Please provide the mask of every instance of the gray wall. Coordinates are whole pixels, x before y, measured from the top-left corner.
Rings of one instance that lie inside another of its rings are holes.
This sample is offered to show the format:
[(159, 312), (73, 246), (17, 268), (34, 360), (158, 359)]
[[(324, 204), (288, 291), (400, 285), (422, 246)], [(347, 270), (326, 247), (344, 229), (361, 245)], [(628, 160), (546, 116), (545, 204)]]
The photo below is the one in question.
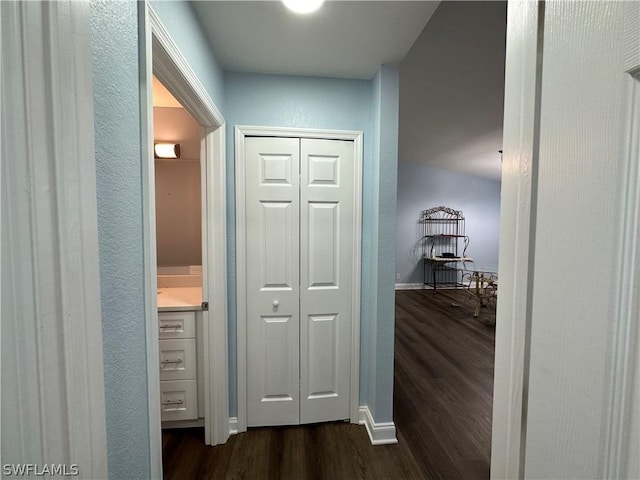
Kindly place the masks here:
[(404, 161), (428, 164), (435, 167), (500, 180), (501, 166), (498, 151), (502, 149), (502, 141), (506, 16), (506, 2), (484, 1), (442, 1), (401, 64), (400, 125), (400, 158)]
[(480, 177), (453, 172), (429, 166), (406, 162), (400, 162), (398, 168), (398, 187), (396, 249), (396, 283), (423, 283), (422, 249), (419, 240), (419, 217), (422, 210), (442, 205), (463, 211), (466, 219), (466, 233), (471, 239), (466, 253), (475, 259), (475, 267), (480, 270), (497, 271), (498, 259), (500, 209), (500, 182)]

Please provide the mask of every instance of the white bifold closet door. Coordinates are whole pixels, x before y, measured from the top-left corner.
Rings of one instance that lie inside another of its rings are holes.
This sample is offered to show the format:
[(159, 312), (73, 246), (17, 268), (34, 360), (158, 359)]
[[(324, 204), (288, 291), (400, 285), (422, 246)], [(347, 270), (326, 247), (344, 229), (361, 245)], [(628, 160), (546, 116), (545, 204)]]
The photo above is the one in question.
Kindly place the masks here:
[(245, 140), (247, 338), (247, 426), (284, 425), (348, 419), (350, 415), (350, 400), (352, 300), (354, 260), (351, 255), (354, 231), (354, 145), (352, 141), (266, 137), (250, 137)]

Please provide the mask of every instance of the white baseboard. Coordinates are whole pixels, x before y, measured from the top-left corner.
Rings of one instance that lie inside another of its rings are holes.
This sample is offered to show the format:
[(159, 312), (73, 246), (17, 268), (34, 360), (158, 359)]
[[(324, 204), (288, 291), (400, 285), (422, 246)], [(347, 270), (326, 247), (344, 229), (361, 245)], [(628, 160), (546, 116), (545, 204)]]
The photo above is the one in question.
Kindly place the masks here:
[[(359, 424), (365, 426), (372, 445), (378, 445), (393, 444), (397, 443), (395, 424), (392, 422), (387, 422), (375, 423), (368, 407), (366, 406), (359, 406)], [(237, 417), (229, 417), (229, 434), (232, 435), (238, 434), (238, 421)]]
[[(395, 290), (418, 290), (427, 289), (431, 290), (434, 288), (430, 285), (426, 285), (421, 283), (395, 283)], [(438, 285), (437, 288), (439, 290), (443, 290), (456, 289), (456, 286), (446, 285)], [(475, 282), (471, 282), (467, 287), (471, 289), (475, 288)], [(457, 289), (461, 289), (463, 288), (458, 286)]]
[(188, 428), (200, 427), (204, 427), (204, 418), (199, 418), (201, 419), (191, 420), (165, 421), (161, 423), (162, 430), (163, 429)]
[(395, 286), (395, 290), (409, 290), (424, 289), (427, 287), (422, 283), (396, 283)]
[(229, 434), (232, 435), (238, 434), (238, 418), (236, 417), (229, 417)]
[(368, 406), (359, 406), (359, 423), (365, 426), (371, 441), (372, 445), (381, 445), (398, 443), (396, 436), (396, 430), (394, 422), (387, 422), (375, 423)]

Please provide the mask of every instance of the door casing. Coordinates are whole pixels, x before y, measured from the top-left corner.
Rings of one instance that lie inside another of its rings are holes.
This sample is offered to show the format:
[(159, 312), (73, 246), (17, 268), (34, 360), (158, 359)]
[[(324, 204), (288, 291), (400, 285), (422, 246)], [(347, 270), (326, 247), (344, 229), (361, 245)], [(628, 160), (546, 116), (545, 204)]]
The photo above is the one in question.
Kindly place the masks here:
[(201, 136), (201, 164), (202, 186), (206, 196), (203, 200), (202, 223), (210, 228), (203, 228), (203, 301), (209, 302), (208, 320), (203, 323), (205, 411), (205, 443), (209, 445), (225, 443), (229, 434), (226, 267), (226, 185), (225, 122), (224, 118), (149, 3), (141, 1), (139, 8), (141, 23), (140, 41), (141, 103), (142, 120), (141, 137), (143, 188), (145, 305), (145, 322), (147, 346), (147, 376), (149, 396), (150, 461), (152, 478), (162, 478), (162, 449), (158, 361), (159, 355), (157, 305), (157, 278), (155, 222), (155, 188), (153, 146), (153, 111), (151, 85), (154, 74), (203, 128)]
[(359, 423), (360, 330), (361, 250), (362, 212), (362, 169), (363, 151), (362, 132), (292, 128), (241, 126), (235, 126), (235, 139), (236, 155), (235, 159), (236, 175), (236, 254), (237, 316), (237, 429), (239, 433), (247, 430), (247, 339), (246, 304), (246, 257), (244, 247), (246, 242), (245, 221), (245, 159), (244, 144), (246, 136), (308, 138), (319, 139), (347, 140), (354, 142), (354, 231), (352, 253), (354, 260), (352, 306), (352, 349), (351, 354), (350, 423)]

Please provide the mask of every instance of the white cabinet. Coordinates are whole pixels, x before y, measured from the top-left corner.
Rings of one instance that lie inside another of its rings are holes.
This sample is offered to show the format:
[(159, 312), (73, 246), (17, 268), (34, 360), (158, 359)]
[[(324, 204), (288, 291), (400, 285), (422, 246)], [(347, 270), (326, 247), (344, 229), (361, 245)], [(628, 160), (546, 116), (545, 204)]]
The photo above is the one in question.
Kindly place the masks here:
[(159, 339), (165, 339), (188, 338), (196, 338), (196, 327), (195, 316), (196, 312), (190, 311), (183, 311), (179, 312), (160, 312), (158, 316), (159, 318)]
[(187, 380), (196, 378), (196, 341), (194, 337), (190, 339), (165, 339), (159, 341), (160, 367), (160, 380)]
[(159, 312), (159, 356), (161, 407), (161, 418), (163, 422), (194, 420), (199, 418), (199, 409), (202, 410), (202, 360), (201, 349), (198, 344), (198, 334), (202, 329), (197, 324), (202, 322), (202, 312), (186, 311), (178, 312)]
[(161, 415), (162, 421), (193, 420), (197, 418), (197, 387), (195, 378), (190, 380), (181, 380), (161, 381)]

